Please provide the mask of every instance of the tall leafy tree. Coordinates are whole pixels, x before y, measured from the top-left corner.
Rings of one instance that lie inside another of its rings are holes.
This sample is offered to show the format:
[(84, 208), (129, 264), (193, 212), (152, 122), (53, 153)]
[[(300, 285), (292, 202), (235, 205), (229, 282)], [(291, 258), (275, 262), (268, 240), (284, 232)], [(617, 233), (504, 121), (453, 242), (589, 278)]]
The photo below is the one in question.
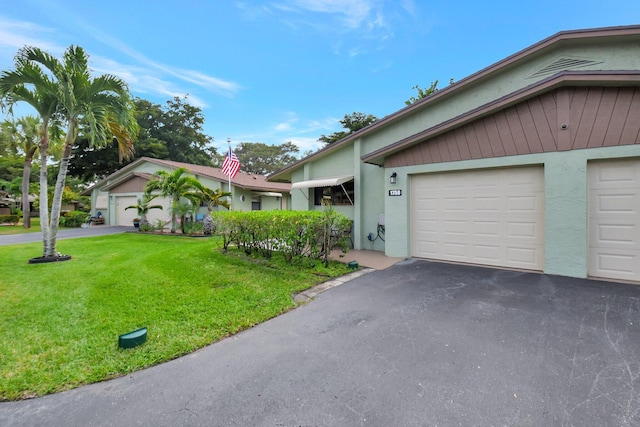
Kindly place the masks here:
[[(204, 117), (200, 109), (187, 103), (186, 98), (177, 98), (167, 101), (165, 106), (153, 103), (144, 99), (136, 98), (135, 102), (135, 117), (141, 129), (134, 141), (135, 153), (130, 161), (143, 157), (171, 160), (214, 167), (217, 160), (217, 150), (212, 145), (213, 139), (203, 132)], [(74, 149), (74, 159), (70, 166), (69, 173), (89, 181), (102, 178), (121, 168), (127, 161), (121, 163), (111, 147), (99, 148), (91, 146), (87, 138), (79, 138)]]
[(171, 198), (171, 233), (176, 233), (176, 220), (178, 211), (178, 207), (181, 198), (187, 198), (194, 202), (198, 199), (194, 194), (197, 191), (201, 192), (203, 188), (202, 184), (194, 177), (187, 174), (187, 168), (180, 167), (171, 172), (160, 170), (153, 174), (152, 179), (146, 184), (145, 192), (150, 193), (157, 192), (162, 196)]
[(318, 140), (328, 145), (338, 141), (359, 130), (373, 123), (379, 119), (376, 116), (369, 114), (359, 112), (355, 112), (350, 114), (345, 114), (344, 118), (340, 122), (345, 130), (332, 133), (328, 136), (323, 134)]
[[(64, 51), (62, 61), (36, 47), (26, 47), (21, 49), (16, 56), (16, 71), (6, 72), (0, 76), (0, 91), (10, 97), (20, 93), (23, 89), (30, 87), (51, 101), (54, 107), (48, 120), (54, 115), (62, 121), (66, 128), (63, 147), (53, 198), (50, 217), (46, 201), (46, 171), (44, 182), (41, 174), (41, 192), (40, 208), (44, 250), (43, 258), (56, 258), (56, 243), (63, 195), (72, 149), (80, 131), (87, 137), (92, 145), (99, 146), (111, 141), (114, 135), (118, 142), (118, 153), (120, 158), (129, 158), (133, 152), (132, 137), (137, 131), (137, 124), (133, 115), (132, 101), (126, 83), (118, 77), (107, 74), (92, 78), (88, 64), (88, 56), (81, 47), (72, 45)], [(41, 144), (40, 150), (45, 170), (48, 147)]]
[(242, 142), (235, 148), (234, 152), (238, 158), (242, 166), (243, 171), (260, 175), (264, 175), (280, 169), (296, 161), (299, 149), (296, 145), (290, 142), (279, 145), (267, 145), (263, 143), (259, 143)]

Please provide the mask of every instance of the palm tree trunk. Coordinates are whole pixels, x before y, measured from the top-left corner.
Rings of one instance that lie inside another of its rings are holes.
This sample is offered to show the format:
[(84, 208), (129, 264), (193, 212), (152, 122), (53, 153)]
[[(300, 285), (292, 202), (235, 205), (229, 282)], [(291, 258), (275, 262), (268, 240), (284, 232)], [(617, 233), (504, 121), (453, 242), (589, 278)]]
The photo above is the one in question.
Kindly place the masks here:
[(43, 131), (43, 135), (40, 144), (40, 170), (39, 185), (40, 189), (39, 206), (39, 211), (43, 244), (43, 257), (48, 253), (49, 229), (48, 191), (47, 162), (49, 141), (48, 140), (48, 129), (45, 124)]
[(170, 232), (175, 234), (176, 230), (176, 215), (177, 201), (175, 196), (172, 196), (173, 200), (172, 201), (171, 222), (171, 227)]
[(57, 234), (61, 212), (62, 198), (64, 190), (70, 157), (72, 150), (72, 144), (66, 144), (62, 158), (60, 162), (59, 171), (56, 182), (52, 203), (48, 242), (48, 252), (44, 255), (51, 257), (56, 255), (56, 246)]
[(29, 182), (31, 173), (32, 163), (32, 157), (27, 156), (25, 159), (23, 171), (22, 186), (22, 201), (23, 223), (23, 227), (28, 230), (31, 226), (30, 217), (29, 192)]

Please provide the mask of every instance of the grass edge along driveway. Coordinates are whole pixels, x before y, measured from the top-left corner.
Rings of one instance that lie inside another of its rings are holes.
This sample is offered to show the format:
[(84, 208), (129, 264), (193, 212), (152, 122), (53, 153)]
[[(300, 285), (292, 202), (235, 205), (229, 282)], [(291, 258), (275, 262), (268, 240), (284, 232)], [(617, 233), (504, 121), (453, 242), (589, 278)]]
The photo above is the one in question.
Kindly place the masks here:
[[(58, 251), (73, 256), (70, 261), (47, 264), (28, 264), (27, 259), (41, 255), (41, 244), (15, 245), (0, 247), (0, 343), (0, 400), (13, 400), (34, 397), (116, 377), (176, 358), (283, 313), (294, 307), (292, 295), (328, 279), (348, 272), (347, 266), (335, 262), (326, 269), (319, 264), (314, 268), (287, 265), (277, 256), (270, 260), (248, 259), (237, 254), (222, 255), (218, 238), (193, 238), (124, 233), (116, 235), (58, 241)], [(117, 347), (117, 336), (140, 327), (148, 327), (148, 341), (140, 347), (124, 350)]]

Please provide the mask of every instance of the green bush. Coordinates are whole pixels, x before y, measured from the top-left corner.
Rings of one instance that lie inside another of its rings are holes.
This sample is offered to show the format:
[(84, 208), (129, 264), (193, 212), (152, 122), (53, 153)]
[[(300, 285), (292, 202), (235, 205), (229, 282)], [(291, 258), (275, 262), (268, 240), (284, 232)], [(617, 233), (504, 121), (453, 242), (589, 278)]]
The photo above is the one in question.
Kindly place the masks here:
[(273, 252), (280, 252), (290, 264), (302, 258), (321, 259), (327, 266), (330, 250), (336, 247), (341, 247), (346, 251), (346, 243), (344, 237), (344, 232), (350, 225), (350, 220), (345, 216), (336, 212), (329, 206), (323, 211), (290, 211), (214, 212), (212, 216), (216, 226), (216, 234), (223, 236), (223, 247), (226, 251), (230, 245), (234, 245), (248, 254), (256, 253), (268, 258), (272, 256)]
[(148, 232), (156, 230), (154, 229), (156, 228), (152, 225), (148, 223), (144, 223), (146, 224), (140, 224), (139, 227), (139, 231), (142, 232)]
[(204, 226), (202, 222), (198, 222), (191, 220), (187, 221), (186, 220), (183, 227), (185, 235), (186, 234), (203, 234), (203, 230)]
[(19, 220), (19, 216), (17, 215), (11, 214), (13, 215), (2, 214), (4, 215), (0, 215), (0, 224), (5, 223), (17, 223)]
[(79, 227), (83, 224), (87, 222), (88, 216), (86, 212), (78, 211), (72, 211), (70, 212), (66, 212), (61, 216), (60, 221), (60, 226), (70, 228)]

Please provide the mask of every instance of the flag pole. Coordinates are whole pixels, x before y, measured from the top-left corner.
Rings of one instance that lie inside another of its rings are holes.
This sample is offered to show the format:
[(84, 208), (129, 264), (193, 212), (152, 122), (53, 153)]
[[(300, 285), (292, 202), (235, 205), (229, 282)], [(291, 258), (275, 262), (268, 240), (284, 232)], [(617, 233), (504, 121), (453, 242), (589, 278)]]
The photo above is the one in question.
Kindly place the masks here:
[[(227, 140), (228, 146), (228, 150), (227, 157), (228, 155), (230, 159), (231, 157), (230, 139), (228, 136)], [(231, 174), (229, 174), (228, 177), (229, 177), (228, 182), (228, 192), (231, 193), (232, 193), (231, 184)], [(227, 196), (229, 204), (231, 201), (231, 196)]]

